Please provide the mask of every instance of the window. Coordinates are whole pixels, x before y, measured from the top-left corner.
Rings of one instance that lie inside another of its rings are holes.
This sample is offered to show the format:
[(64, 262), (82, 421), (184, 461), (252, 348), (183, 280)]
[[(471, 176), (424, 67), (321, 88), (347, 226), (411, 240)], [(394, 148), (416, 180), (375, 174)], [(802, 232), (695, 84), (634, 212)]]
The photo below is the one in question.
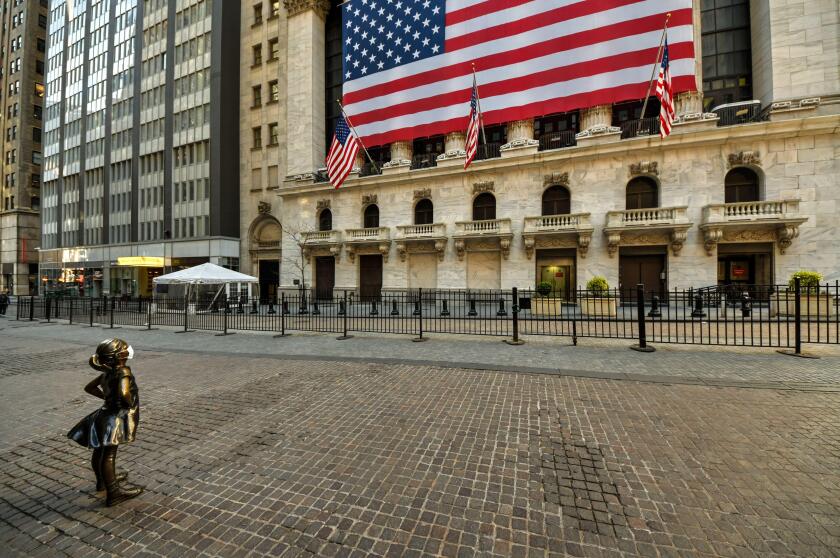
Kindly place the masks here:
[(330, 209), (326, 208), (320, 212), (318, 222), (319, 231), (328, 231), (332, 230), (332, 214)]
[(269, 126), (269, 141), (268, 145), (273, 146), (278, 145), (279, 139), (279, 128), (277, 123), (270, 123)]
[(270, 94), (269, 103), (274, 103), (279, 101), (279, 84), (277, 80), (268, 81), (268, 85)]
[(568, 189), (560, 185), (556, 185), (550, 187), (544, 191), (542, 199), (542, 216), (559, 215), (570, 214), (570, 194)]
[(252, 48), (253, 54), (253, 65), (256, 66), (262, 64), (262, 44), (258, 45), (254, 45)]
[(279, 56), (279, 38), (273, 38), (268, 40), (269, 52), (269, 56), (268, 60), (271, 61), (277, 60)]
[(366, 207), (364, 211), (364, 228), (379, 228), (379, 210), (377, 204), (371, 204)]
[(280, 1), (278, 0), (272, 0), (271, 5), (271, 11), (270, 18), (274, 18), (279, 16), (280, 8)]
[(417, 202), (414, 209), (414, 224), (418, 225), (433, 224), (433, 204), (431, 200), (424, 198)]
[(44, 53), (46, 50), (46, 43), (44, 39), (38, 38), (37, 41), (37, 50), (40, 52)]
[(32, 129), (33, 133), (33, 141), (37, 143), (41, 143), (42, 139), (42, 132), (41, 128), (34, 128)]
[(645, 177), (638, 177), (631, 180), (628, 184), (626, 192), (626, 210), (650, 208), (658, 207), (658, 189), (656, 184), (651, 178)]
[(492, 194), (485, 192), (476, 197), (473, 202), (473, 221), (488, 220), (492, 220), (496, 218), (496, 199)]
[(46, 29), (47, 27), (47, 18), (44, 14), (39, 14), (38, 19), (38, 23), (41, 28)]
[(254, 21), (253, 25), (258, 25), (262, 23), (263, 19), (263, 7), (261, 3), (253, 5), (253, 15)]
[(254, 127), (252, 130), (252, 137), (253, 139), (252, 144), (252, 148), (257, 149), (262, 148), (262, 138), (261, 127)]
[(757, 173), (747, 168), (735, 168), (728, 172), (725, 179), (725, 203), (752, 202), (759, 201), (759, 186)]
[(262, 92), (262, 85), (252, 86), (252, 108), (260, 107), (262, 104), (261, 92)]
[(750, 13), (748, 0), (728, 0), (724, 3), (720, 0), (702, 0), (701, 5), (702, 71), (703, 75), (704, 110), (709, 110), (721, 104), (752, 99), (752, 67), (750, 25)]

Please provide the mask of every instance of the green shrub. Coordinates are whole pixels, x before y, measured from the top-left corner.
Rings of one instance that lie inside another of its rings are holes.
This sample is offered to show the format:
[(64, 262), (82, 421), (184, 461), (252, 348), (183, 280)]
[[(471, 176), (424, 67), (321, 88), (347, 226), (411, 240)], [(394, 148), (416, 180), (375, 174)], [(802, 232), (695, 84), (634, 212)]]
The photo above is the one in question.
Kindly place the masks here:
[(800, 278), (800, 285), (803, 292), (807, 292), (811, 290), (817, 290), (823, 277), (820, 273), (812, 271), (801, 270), (792, 274), (788, 286), (790, 291), (795, 290), (795, 279)]
[(595, 276), (588, 281), (586, 285), (588, 291), (597, 296), (605, 295), (609, 289), (609, 285), (607, 281), (604, 277), (600, 276)]
[(547, 281), (542, 281), (536, 286), (536, 291), (539, 295), (544, 297), (549, 295), (553, 291), (553, 284)]

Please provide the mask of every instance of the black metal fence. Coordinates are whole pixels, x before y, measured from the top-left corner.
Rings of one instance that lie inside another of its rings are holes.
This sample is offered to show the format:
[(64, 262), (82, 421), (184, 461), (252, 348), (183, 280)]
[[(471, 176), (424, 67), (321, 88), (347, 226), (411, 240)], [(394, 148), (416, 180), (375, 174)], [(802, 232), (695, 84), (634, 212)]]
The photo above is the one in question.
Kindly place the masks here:
[(806, 287), (781, 285), (717, 286), (699, 289), (650, 290), (641, 285), (633, 289), (617, 289), (596, 293), (580, 289), (570, 292), (566, 298), (524, 289), (490, 290), (444, 290), (436, 289), (382, 290), (375, 296), (361, 296), (357, 290), (342, 290), (325, 293), (306, 290), (282, 290), (275, 303), (244, 297), (224, 300), (187, 301), (182, 298), (157, 297), (153, 299), (91, 298), (48, 299), (25, 296), (17, 299), (15, 317), (19, 320), (63, 321), (72, 324), (99, 326), (175, 327), (183, 331), (204, 330), (225, 334), (237, 331), (264, 331), (284, 335), (294, 331), (334, 333), (347, 338), (353, 331), (423, 337), (428, 334), (494, 335), (518, 342), (523, 335), (582, 337), (628, 339), (645, 348), (647, 342), (792, 348), (799, 352), (803, 343), (840, 344), (840, 284)]

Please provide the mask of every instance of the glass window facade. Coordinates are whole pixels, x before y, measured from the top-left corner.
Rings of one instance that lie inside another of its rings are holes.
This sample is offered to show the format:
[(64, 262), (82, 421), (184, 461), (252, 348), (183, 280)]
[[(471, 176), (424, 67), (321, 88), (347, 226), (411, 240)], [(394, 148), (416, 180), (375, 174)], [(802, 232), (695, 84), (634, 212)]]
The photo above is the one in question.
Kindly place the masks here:
[(707, 111), (722, 104), (752, 99), (752, 68), (749, 1), (745, 0), (701, 0), (702, 69), (703, 75), (704, 106)]

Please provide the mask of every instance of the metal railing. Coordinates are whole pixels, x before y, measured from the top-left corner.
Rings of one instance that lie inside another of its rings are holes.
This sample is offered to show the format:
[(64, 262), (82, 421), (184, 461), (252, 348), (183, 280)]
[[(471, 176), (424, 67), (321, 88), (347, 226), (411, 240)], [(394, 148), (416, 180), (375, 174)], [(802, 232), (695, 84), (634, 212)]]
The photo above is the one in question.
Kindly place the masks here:
[(205, 330), (224, 334), (234, 331), (269, 331), (282, 336), (293, 330), (341, 334), (344, 339), (354, 332), (410, 335), (421, 338), (429, 333), (483, 335), (511, 338), (518, 342), (521, 335), (555, 336), (608, 338), (634, 340), (644, 347), (647, 342), (792, 348), (801, 353), (802, 343), (840, 344), (840, 282), (805, 288), (798, 285), (727, 285), (693, 289), (647, 289), (642, 285), (593, 293), (579, 288), (565, 296), (514, 288), (497, 290), (385, 289), (370, 293), (357, 290), (313, 291), (308, 289), (280, 290), (276, 300), (266, 302), (247, 297), (194, 300), (172, 297), (125, 299), (103, 297), (56, 299), (20, 296), (7, 314), (18, 320), (63, 322), (94, 327), (132, 326), (149, 329), (159, 326), (175, 327), (182, 331)]
[(539, 151), (551, 150), (575, 146), (576, 142), (575, 132), (571, 130), (542, 134), (539, 139)]
[(724, 104), (713, 108), (712, 112), (719, 116), (718, 127), (758, 122), (767, 119), (762, 113), (761, 104), (760, 100), (753, 100)]
[(659, 116), (626, 121), (620, 124), (621, 134), (621, 139), (626, 139), (644, 136), (659, 136)]
[(442, 154), (438, 153), (429, 153), (427, 154), (418, 154), (413, 156), (411, 160), (411, 169), (419, 169), (435, 167), (437, 166), (437, 157)]
[(500, 150), (502, 143), (478, 143), (475, 160), (483, 160), (501, 157), (501, 152)]

